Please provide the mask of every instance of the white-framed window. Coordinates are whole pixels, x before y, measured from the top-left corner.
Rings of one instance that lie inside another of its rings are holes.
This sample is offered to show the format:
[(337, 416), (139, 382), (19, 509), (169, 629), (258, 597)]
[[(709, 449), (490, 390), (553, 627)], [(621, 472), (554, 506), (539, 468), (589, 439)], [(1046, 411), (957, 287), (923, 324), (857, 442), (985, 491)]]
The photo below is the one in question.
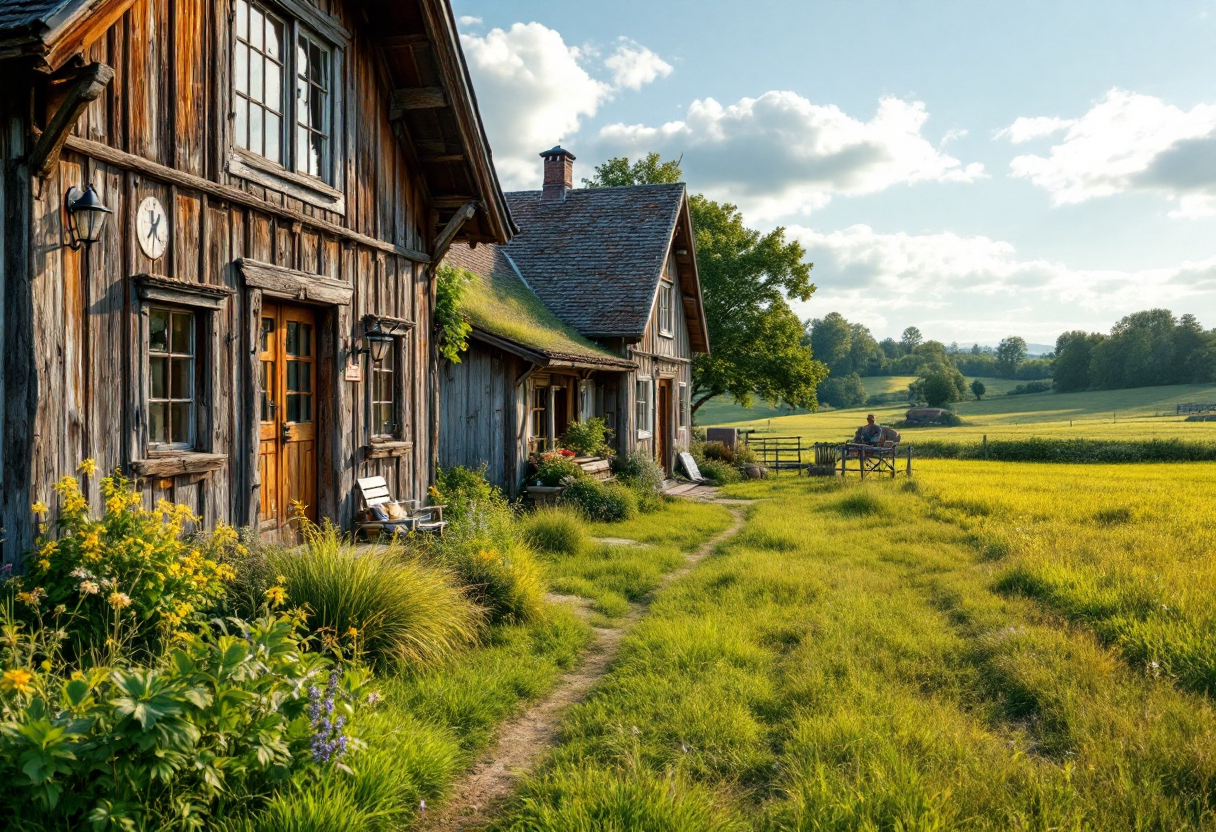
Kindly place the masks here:
[(529, 451), (535, 451), (545, 450), (547, 446), (549, 386), (534, 385), (532, 389), (530, 408), (529, 435)]
[(678, 385), (678, 426), (682, 431), (689, 427), (690, 420), (688, 384), (681, 381)]
[(272, 6), (253, 0), (236, 0), (234, 16), (233, 89), (233, 145), (283, 168), (333, 185), (334, 179), (335, 98), (334, 93), (336, 48), (299, 23), (275, 12)]
[(673, 305), (674, 285), (664, 279), (660, 282), (659, 295), (659, 330), (661, 335), (670, 336), (674, 334), (674, 310)]
[(148, 444), (150, 449), (193, 449), (196, 442), (196, 399), (197, 320), (194, 312), (170, 307), (152, 306), (147, 308), (148, 320), (148, 376), (147, 405)]
[(396, 376), (398, 344), (396, 338), (382, 361), (371, 361), (371, 434), (374, 439), (397, 438), (400, 434), (400, 421), (398, 417), (398, 409)]
[(635, 420), (639, 439), (649, 438), (653, 435), (654, 413), (654, 384), (652, 379), (637, 379), (635, 386)]

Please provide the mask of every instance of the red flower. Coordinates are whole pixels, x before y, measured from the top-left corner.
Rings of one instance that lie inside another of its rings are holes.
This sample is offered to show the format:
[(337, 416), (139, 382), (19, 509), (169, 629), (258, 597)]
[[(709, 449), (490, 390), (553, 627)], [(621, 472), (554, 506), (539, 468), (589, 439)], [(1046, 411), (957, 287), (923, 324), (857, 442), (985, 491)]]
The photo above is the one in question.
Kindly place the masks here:
[(566, 457), (575, 457), (576, 453), (568, 449), (559, 449), (559, 454)]

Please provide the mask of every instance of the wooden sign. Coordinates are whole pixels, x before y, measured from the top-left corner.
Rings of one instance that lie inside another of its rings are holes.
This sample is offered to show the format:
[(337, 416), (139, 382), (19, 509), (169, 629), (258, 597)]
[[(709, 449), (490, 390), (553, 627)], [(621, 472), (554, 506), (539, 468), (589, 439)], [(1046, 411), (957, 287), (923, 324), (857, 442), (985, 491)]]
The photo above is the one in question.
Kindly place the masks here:
[(351, 362), (346, 365), (344, 379), (349, 382), (363, 382), (362, 366), (357, 360)]
[(679, 459), (690, 479), (696, 481), (700, 481), (703, 479), (696, 462), (689, 452), (680, 452), (678, 455)]

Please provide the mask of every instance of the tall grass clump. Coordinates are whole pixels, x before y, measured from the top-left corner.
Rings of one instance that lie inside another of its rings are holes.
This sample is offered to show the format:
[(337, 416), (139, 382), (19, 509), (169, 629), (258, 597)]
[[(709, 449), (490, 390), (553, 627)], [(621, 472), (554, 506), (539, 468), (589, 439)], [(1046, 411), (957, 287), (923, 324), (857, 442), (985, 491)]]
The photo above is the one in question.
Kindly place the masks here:
[(572, 482), (561, 495), (561, 503), (578, 511), (590, 522), (621, 522), (636, 518), (639, 512), (637, 496), (632, 489), (618, 484), (604, 484), (588, 479)]
[(399, 547), (360, 550), (342, 539), (336, 527), (328, 523), (320, 527), (305, 526), (305, 546), (299, 550), (270, 550), (264, 565), (285, 589), (291, 602), (304, 610), (309, 628), (325, 637), (350, 640), (348, 646), (380, 666), (396, 662), (413, 665), (444, 662), (477, 641), (483, 627), (483, 611), (460, 590), (449, 571), (425, 563)]
[(612, 469), (619, 483), (633, 491), (636, 496), (639, 513), (647, 514), (662, 510), (665, 505), (663, 490), (665, 476), (663, 471), (652, 456), (643, 450), (636, 450), (625, 458), (613, 458)]
[(515, 511), (498, 489), (488, 486), (480, 472), (471, 472), (480, 483), (462, 473), (465, 493), (477, 495), (465, 503), (461, 513), (450, 523), (444, 539), (419, 541), (417, 545), (429, 559), (454, 573), (474, 601), (483, 608), (492, 624), (532, 622), (543, 617), (545, 589), (541, 572), (534, 553), (520, 534)]
[(537, 511), (522, 520), (520, 530), (523, 537), (538, 552), (549, 554), (570, 556), (579, 554), (589, 543), (589, 536), (580, 515), (576, 512), (561, 508), (545, 508)]

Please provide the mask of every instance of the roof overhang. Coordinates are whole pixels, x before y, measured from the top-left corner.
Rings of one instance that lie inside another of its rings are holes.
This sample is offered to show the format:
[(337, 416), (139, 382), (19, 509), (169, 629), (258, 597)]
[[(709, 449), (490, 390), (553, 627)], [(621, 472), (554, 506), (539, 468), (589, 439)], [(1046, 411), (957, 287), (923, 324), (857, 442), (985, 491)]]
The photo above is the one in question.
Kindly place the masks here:
[(707, 319), (705, 314), (697, 263), (695, 237), (687, 192), (684, 193), (676, 226), (673, 232), (671, 245), (676, 259), (681, 286), (681, 295), (689, 334), (691, 350), (708, 356), (710, 350)]
[(469, 336), (481, 342), (517, 356), (540, 367), (580, 369), (608, 372), (627, 372), (638, 368), (637, 362), (607, 357), (601, 362), (572, 356), (551, 355), (493, 334), (479, 327), (473, 327)]

